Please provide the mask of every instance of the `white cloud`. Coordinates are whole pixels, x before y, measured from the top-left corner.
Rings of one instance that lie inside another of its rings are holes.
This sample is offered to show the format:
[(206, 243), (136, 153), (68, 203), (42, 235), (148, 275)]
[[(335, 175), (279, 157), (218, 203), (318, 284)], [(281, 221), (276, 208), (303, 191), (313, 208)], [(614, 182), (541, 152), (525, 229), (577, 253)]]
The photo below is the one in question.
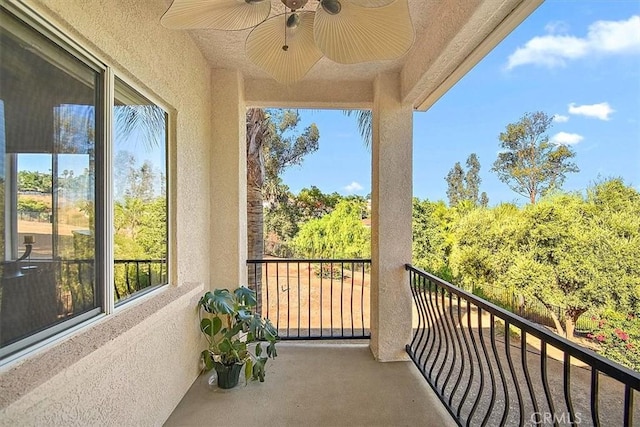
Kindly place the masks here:
[(568, 107), (568, 113), (576, 115), (582, 115), (588, 117), (595, 118), (606, 121), (609, 120), (609, 115), (615, 112), (606, 101), (602, 103), (587, 105), (577, 105), (574, 103), (570, 103)]
[(558, 114), (555, 114), (553, 117), (553, 121), (559, 123), (564, 123), (570, 120), (568, 116), (566, 116)]
[(553, 21), (548, 23), (545, 27), (546, 32), (550, 34), (565, 34), (569, 32), (569, 27), (567, 23), (563, 21)]
[(553, 136), (550, 140), (551, 142), (557, 145), (573, 145), (577, 144), (585, 138), (579, 134), (563, 132), (559, 132)]
[(576, 36), (556, 34), (559, 27), (557, 23), (548, 24), (546, 29), (549, 34), (532, 38), (524, 46), (519, 48), (509, 56), (506, 68), (510, 70), (518, 66), (529, 64), (544, 66), (551, 68), (566, 65), (567, 61), (584, 57), (591, 54), (635, 54), (640, 53), (640, 15), (635, 15), (624, 21), (598, 21), (590, 25), (586, 37), (581, 38)]
[(354, 181), (345, 187), (344, 188), (347, 192), (352, 193), (359, 191), (363, 189), (362, 185), (357, 182)]

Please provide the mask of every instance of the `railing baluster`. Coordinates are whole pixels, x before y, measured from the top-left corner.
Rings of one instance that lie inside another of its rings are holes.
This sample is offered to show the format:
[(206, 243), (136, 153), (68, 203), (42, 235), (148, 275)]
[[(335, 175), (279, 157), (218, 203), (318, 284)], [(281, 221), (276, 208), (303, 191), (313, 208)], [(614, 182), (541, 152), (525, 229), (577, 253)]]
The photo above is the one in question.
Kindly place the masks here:
[(323, 263), (321, 262), (319, 263), (320, 281), (320, 295), (319, 302), (320, 310), (319, 308), (320, 316), (320, 336), (322, 339), (323, 335), (323, 328), (324, 330), (323, 317), (324, 306), (323, 297), (323, 273), (322, 275)]
[[(549, 409), (551, 414), (555, 414), (556, 413), (549, 387), (548, 381), (547, 360), (547, 343), (542, 341), (541, 346), (541, 353), (540, 357), (541, 361), (541, 372), (542, 382)], [(552, 421), (553, 421), (554, 426), (558, 427), (558, 422), (555, 416)]]
[[(439, 318), (439, 324), (442, 331), (442, 335), (439, 335), (444, 338), (444, 342), (445, 352), (435, 380), (435, 384), (437, 385), (439, 379), (444, 372), (444, 367), (448, 361), (449, 351), (449, 341), (447, 332), (445, 328), (446, 321), (444, 311), (444, 289), (442, 289), (440, 295), (440, 299), (436, 294), (437, 314)], [(446, 382), (443, 383), (441, 392), (444, 396)]]
[(287, 336), (290, 336), (290, 328), (291, 322), (290, 311), (291, 307), (290, 298), (290, 272), (289, 263), (286, 263), (286, 268), (287, 298)]
[(140, 269), (139, 262), (137, 261), (135, 261), (136, 271), (136, 291), (139, 291), (140, 289)]
[[(453, 332), (450, 326), (451, 300), (451, 293), (448, 293), (448, 310), (444, 310), (445, 306), (444, 293), (443, 296), (443, 308), (442, 312), (443, 318), (443, 322), (445, 326), (447, 331), (446, 338), (447, 343), (451, 342), (451, 357), (449, 369), (442, 387), (444, 395), (447, 386), (451, 378), (451, 376), (456, 364), (457, 358), (455, 343), (453, 337)], [(448, 356), (445, 356), (445, 360), (449, 360)]]
[(341, 331), (341, 335), (344, 336), (344, 316), (343, 312), (344, 290), (344, 261), (339, 264), (341, 265), (340, 290), (340, 319)]
[[(469, 376), (465, 390), (461, 398), (460, 403), (456, 411), (456, 416), (460, 419), (461, 415), (461, 411), (465, 403), (473, 382), (475, 368), (474, 367), (471, 350), (471, 346), (469, 345), (469, 341), (465, 332), (464, 325), (461, 315), (460, 304), (459, 305), (458, 316), (461, 332), (467, 353), (469, 357)], [(466, 300), (467, 305), (466, 310), (466, 315), (468, 318), (471, 314), (470, 309), (470, 302)]]
[[(431, 282), (429, 280), (428, 284), (429, 288), (429, 295), (428, 300), (430, 308), (429, 312), (432, 318), (433, 336), (434, 336), (432, 346), (425, 360), (425, 365), (429, 359), (430, 360), (432, 351), (436, 348), (435, 345), (437, 341), (437, 349), (432, 362), (431, 367), (429, 371), (429, 376), (432, 377), (433, 375), (433, 370), (435, 367), (440, 354), (441, 347), (442, 343), (440, 330), (438, 326), (437, 311), (434, 307)], [(437, 306), (437, 293), (438, 291), (436, 287), (435, 294), (436, 304)], [(433, 383), (437, 386), (437, 380)]]
[[(491, 313), (490, 318), (490, 323), (491, 345), (495, 358), (500, 376), (501, 382), (503, 388), (504, 402), (504, 407), (503, 414), (501, 418), (500, 425), (505, 425), (508, 416), (509, 410), (510, 401), (508, 389), (504, 370), (502, 366), (502, 362), (500, 360), (499, 353), (496, 346), (495, 331), (495, 318), (493, 313)], [(505, 345), (508, 345), (508, 330), (505, 334)]]
[[(280, 292), (281, 294), (280, 285), (279, 275), (280, 265), (278, 264), (275, 265), (276, 277), (276, 297), (277, 301), (276, 316), (276, 328), (279, 332), (280, 330), (280, 319), (281, 315), (280, 311), (281, 307), (280, 300)], [(289, 337), (288, 335), (287, 333), (287, 337)]]
[(329, 264), (330, 268), (329, 267), (330, 287), (330, 325), (331, 337), (335, 336), (334, 335), (333, 324), (334, 326), (333, 313), (333, 308), (334, 302), (333, 298), (334, 294), (333, 289), (334, 280), (333, 275), (333, 264), (332, 260)]
[[(453, 313), (452, 293), (449, 293), (449, 313), (453, 331), (458, 345), (457, 349), (459, 349), (460, 368), (457, 373), (458, 373), (456, 381), (451, 391), (449, 399), (449, 405), (451, 406), (453, 399), (461, 381), (464, 370), (465, 362), (465, 358), (463, 353), (462, 342), (460, 338), (458, 328), (455, 322), (455, 317)], [(460, 301), (458, 296), (456, 294), (457, 301), (456, 305), (458, 310), (458, 316), (460, 313)], [(454, 365), (456, 360), (454, 359)], [(456, 348), (454, 345), (454, 350)]]
[[(363, 260), (362, 265), (362, 270), (361, 293), (361, 297), (360, 304), (362, 332), (362, 337), (366, 336), (365, 329), (365, 319), (364, 300), (365, 278), (365, 263)], [(369, 264), (370, 266), (370, 261)]]
[(301, 312), (301, 304), (300, 289), (301, 291), (300, 284), (300, 262), (297, 262), (297, 287), (298, 305), (297, 303), (298, 308), (297, 327), (297, 336), (300, 337)]
[(624, 423), (624, 427), (629, 427), (633, 426), (633, 406), (634, 400), (633, 391), (629, 385), (625, 385), (624, 398), (625, 405), (624, 406), (624, 416), (623, 421)]
[(523, 372), (525, 376), (528, 389), (531, 400), (534, 410), (534, 414), (537, 419), (535, 420), (539, 422), (540, 414), (531, 379), (529, 372), (528, 366), (527, 349), (527, 334), (525, 331), (521, 331), (521, 360), (522, 364)]
[(312, 286), (311, 273), (312, 267), (310, 262), (307, 263), (308, 277), (308, 330), (308, 336), (311, 337), (311, 308), (312, 294), (311, 289), (312, 291)]
[[(254, 264), (257, 265), (255, 266), (260, 265), (261, 275), (264, 268), (264, 281), (266, 289), (266, 318), (270, 319), (270, 306), (271, 302), (269, 294), (269, 288), (270, 290), (269, 281), (268, 266), (270, 266), (266, 263), (262, 263), (258, 264)], [(276, 288), (277, 290), (277, 286), (276, 284)]]
[(591, 370), (590, 398), (590, 405), (592, 420), (594, 427), (600, 427), (598, 404), (599, 378), (599, 374), (598, 370), (594, 367), (592, 367)]
[(413, 337), (411, 341), (408, 345), (408, 348), (411, 349), (411, 353), (415, 354), (416, 343), (417, 341), (418, 335), (417, 331), (421, 331), (421, 336), (423, 335), (422, 322), (423, 317), (421, 314), (421, 309), (417, 301), (417, 286), (415, 282), (416, 276), (414, 272), (409, 272), (409, 278), (410, 290), (413, 296), (413, 300), (416, 307), (416, 311), (418, 312), (417, 321), (416, 332), (412, 333)]
[(355, 282), (354, 284), (355, 269), (355, 265), (353, 261), (351, 264), (351, 280), (350, 303), (350, 318), (351, 330), (351, 334), (352, 338), (355, 335), (354, 330), (354, 309), (353, 304), (354, 292)]
[(571, 363), (570, 356), (566, 351), (564, 354), (563, 378), (564, 388), (563, 386), (564, 392), (565, 400), (569, 413), (570, 421), (571, 425), (576, 425), (575, 420), (576, 420), (571, 397)]
[[(429, 324), (430, 317), (428, 305), (426, 298), (427, 297), (426, 288), (426, 279), (423, 277), (418, 277), (417, 284), (420, 287), (416, 290), (418, 298), (416, 301), (417, 309), (422, 311), (424, 319), (424, 323), (422, 326), (418, 345), (421, 350), (417, 360), (424, 360), (423, 365), (423, 372), (426, 367), (426, 359), (423, 359), (424, 353), (430, 340), (433, 329), (432, 327), (433, 323)], [(428, 333), (425, 340), (425, 330)], [(414, 284), (416, 281), (414, 277)]]
[(491, 384), (491, 396), (488, 408), (482, 422), (483, 426), (487, 424), (488, 420), (492, 413), (493, 408), (495, 404), (496, 392), (496, 384), (493, 367), (487, 349), (484, 337), (481, 312), (479, 308), (478, 325), (479, 339), (485, 360), (486, 361), (489, 373), (489, 377)]
[(518, 401), (519, 411), (519, 418), (518, 425), (524, 425), (524, 405), (523, 398), (518, 379), (517, 378), (513, 362), (511, 355), (511, 348), (510, 331), (511, 325), (507, 319), (505, 322), (505, 353), (509, 367), (510, 372), (512, 377)]
[[(467, 419), (467, 426), (471, 426), (473, 416), (479, 404), (484, 391), (484, 371), (477, 346), (476, 341), (474, 337), (473, 329), (471, 325), (471, 316), (469, 311), (468, 320), (468, 328), (470, 332), (470, 336), (476, 358), (478, 361), (478, 367), (480, 380), (479, 387), (475, 400), (470, 411), (469, 415)], [(481, 308), (477, 306), (478, 321), (480, 326), (481, 322)]]

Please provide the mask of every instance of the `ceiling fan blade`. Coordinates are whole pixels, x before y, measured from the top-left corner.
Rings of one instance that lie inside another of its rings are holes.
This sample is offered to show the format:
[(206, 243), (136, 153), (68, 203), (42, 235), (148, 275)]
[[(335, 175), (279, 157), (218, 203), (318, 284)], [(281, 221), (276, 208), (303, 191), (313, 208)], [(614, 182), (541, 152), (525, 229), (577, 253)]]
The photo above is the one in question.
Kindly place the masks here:
[(386, 6), (392, 3), (397, 0), (349, 0), (349, 2), (358, 6), (365, 7), (372, 7), (374, 8), (379, 7)]
[[(290, 28), (286, 26), (284, 14), (270, 18), (252, 30), (246, 41), (246, 54), (251, 61), (266, 71), (277, 81), (287, 84), (301, 79), (322, 56), (322, 52), (317, 48), (314, 42), (313, 32), (314, 12), (296, 12), (299, 18), (297, 26)], [(286, 15), (290, 20), (291, 14)], [(285, 42), (285, 28), (286, 30), (286, 44)]]
[(161, 18), (161, 22), (165, 27), (177, 29), (185, 29), (206, 28), (224, 30), (240, 30), (254, 27), (268, 18), (271, 8), (271, 0), (174, 0), (170, 7)]
[(413, 43), (415, 37), (407, 0), (397, 0), (384, 7), (373, 8), (357, 6), (352, 1), (341, 0), (339, 13), (330, 13), (320, 4), (316, 12), (314, 24), (314, 38), (317, 46), (328, 58), (338, 63), (349, 64), (378, 60), (396, 59), (406, 53)]

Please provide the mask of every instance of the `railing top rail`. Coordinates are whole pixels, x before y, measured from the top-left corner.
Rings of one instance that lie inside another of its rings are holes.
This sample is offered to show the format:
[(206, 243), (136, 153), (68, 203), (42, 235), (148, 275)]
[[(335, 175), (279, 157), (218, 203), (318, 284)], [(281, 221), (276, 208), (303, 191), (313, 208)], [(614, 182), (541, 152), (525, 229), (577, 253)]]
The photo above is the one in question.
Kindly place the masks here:
[(567, 353), (571, 356), (594, 367), (599, 371), (628, 385), (633, 388), (640, 391), (640, 373), (632, 370), (597, 354), (591, 350), (579, 347), (567, 339), (554, 334), (539, 326), (498, 306), (480, 298), (473, 294), (409, 264), (405, 264), (406, 269), (424, 276), (441, 287), (452, 293), (469, 301), (488, 312), (506, 320), (511, 324)]
[(116, 263), (133, 262), (140, 262), (157, 263), (159, 262), (166, 263), (167, 259), (114, 259), (115, 264)]
[[(55, 259), (47, 258), (33, 258), (29, 260), (21, 260), (25, 262), (38, 263), (66, 262), (64, 263), (86, 263), (95, 262), (95, 259), (90, 258), (88, 259), (73, 259), (53, 258)], [(114, 259), (114, 263), (136, 262), (147, 263), (165, 263), (168, 261), (165, 259)], [(11, 261), (4, 261), (0, 262), (1, 265), (8, 264), (17, 262), (15, 259)]]
[(285, 258), (287, 259), (280, 258), (275, 259), (253, 259), (247, 260), (247, 264), (277, 263), (301, 263), (305, 262), (312, 263), (371, 263), (371, 259), (361, 259), (357, 258), (351, 259), (305, 259)]

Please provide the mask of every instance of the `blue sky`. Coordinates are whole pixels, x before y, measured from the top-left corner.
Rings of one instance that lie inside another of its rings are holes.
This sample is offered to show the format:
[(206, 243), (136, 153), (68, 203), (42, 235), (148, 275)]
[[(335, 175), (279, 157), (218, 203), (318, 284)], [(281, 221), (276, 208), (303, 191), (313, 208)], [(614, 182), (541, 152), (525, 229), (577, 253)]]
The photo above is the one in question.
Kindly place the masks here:
[[(499, 149), (498, 136), (509, 123), (516, 122), (527, 112), (541, 111), (557, 117), (547, 135), (559, 143), (569, 144), (576, 152), (575, 160), (581, 172), (567, 176), (563, 189), (582, 190), (598, 180), (610, 177), (619, 177), (640, 190), (640, 0), (574, 1), (548, 0), (515, 30), (428, 111), (414, 113), (413, 195), (422, 199), (446, 200), (446, 175), (458, 160), (463, 166), (469, 154), (476, 152), (481, 164), (481, 191), (487, 191), (491, 205), (501, 202), (526, 203), (526, 199), (513, 192), (490, 171)], [(370, 152), (363, 146), (354, 118), (344, 116), (341, 111), (302, 111), (303, 123), (316, 122), (320, 131), (320, 150), (306, 158), (302, 166), (288, 169), (282, 178), (294, 193), (314, 184), (323, 191), (367, 195), (371, 187)]]

